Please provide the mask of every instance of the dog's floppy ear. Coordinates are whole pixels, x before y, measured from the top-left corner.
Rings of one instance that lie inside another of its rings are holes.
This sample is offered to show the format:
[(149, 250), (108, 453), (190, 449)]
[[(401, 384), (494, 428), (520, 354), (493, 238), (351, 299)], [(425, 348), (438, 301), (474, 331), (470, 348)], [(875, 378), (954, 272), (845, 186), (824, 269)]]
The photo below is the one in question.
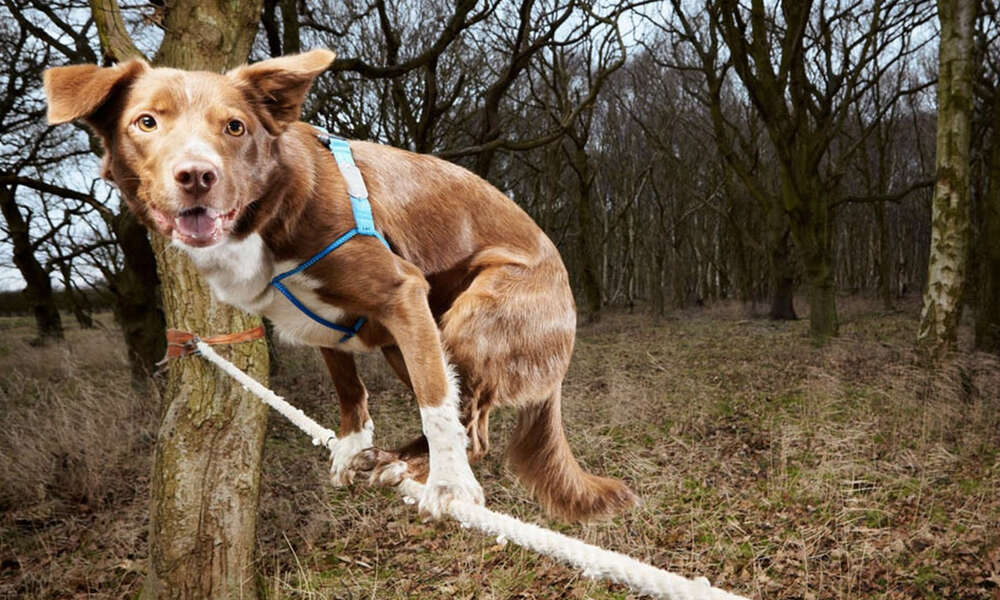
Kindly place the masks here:
[(99, 110), (112, 96), (115, 90), (131, 82), (149, 67), (143, 60), (134, 59), (119, 64), (113, 67), (104, 68), (89, 64), (50, 68), (44, 72), (44, 87), (48, 102), (47, 118), (50, 124), (59, 124), (79, 119), (83, 119), (93, 126), (99, 126), (94, 117)]
[(239, 67), (226, 74), (236, 81), (252, 103), (260, 107), (265, 117), (270, 117), (277, 129), (282, 129), (299, 118), (301, 106), (314, 79), (321, 73), (328, 68), (335, 57), (334, 53), (325, 49), (315, 49), (308, 52), (263, 61), (250, 65)]

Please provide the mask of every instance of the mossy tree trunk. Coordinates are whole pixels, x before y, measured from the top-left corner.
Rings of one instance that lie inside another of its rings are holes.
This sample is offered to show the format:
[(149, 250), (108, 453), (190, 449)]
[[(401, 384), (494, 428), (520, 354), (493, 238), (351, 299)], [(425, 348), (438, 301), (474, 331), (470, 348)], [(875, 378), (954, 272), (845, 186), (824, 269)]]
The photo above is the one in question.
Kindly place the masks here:
[[(839, 326), (836, 305), (834, 266), (830, 232), (832, 222), (828, 200), (815, 185), (816, 179), (808, 160), (801, 158), (790, 158), (782, 163), (782, 197), (783, 207), (789, 214), (794, 242), (799, 251), (804, 269), (809, 309), (810, 334), (816, 344), (822, 344), (838, 334)], [(796, 155), (805, 158), (807, 150), (803, 149)]]
[[(167, 406), (158, 436), (152, 481), (151, 527), (148, 570), (142, 594), (143, 599), (178, 598), (257, 598), (257, 587), (253, 565), (261, 458), (266, 422), (266, 407), (211, 365), (198, 359), (181, 359), (171, 364), (165, 394)], [(153, 62), (159, 66), (222, 71), (246, 61), (261, 15), (261, 2), (176, 0), (168, 5), (164, 19), (164, 38)], [(260, 319), (216, 302), (190, 262), (162, 238), (152, 238), (162, 292), (163, 308), (167, 326), (205, 335), (242, 331), (260, 324)], [(117, 4), (112, 0), (91, 0), (105, 55), (117, 61), (139, 53), (121, 28)], [(268, 358), (265, 342), (257, 341), (222, 350), (236, 365), (260, 381), (267, 382)]]
[(973, 33), (977, 4), (976, 0), (938, 0), (941, 37), (939, 51), (938, 108), (936, 155), (936, 182), (932, 202), (931, 242), (927, 287), (925, 291), (917, 344), (930, 356), (938, 356), (955, 347), (966, 268), (970, 229), (970, 153), (974, 63), (973, 54)]

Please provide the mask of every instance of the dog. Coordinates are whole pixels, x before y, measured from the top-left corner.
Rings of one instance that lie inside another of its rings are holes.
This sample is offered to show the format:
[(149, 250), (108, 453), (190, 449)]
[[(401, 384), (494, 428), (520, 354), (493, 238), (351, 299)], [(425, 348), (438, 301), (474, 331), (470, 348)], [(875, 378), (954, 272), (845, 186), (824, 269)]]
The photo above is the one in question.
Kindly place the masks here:
[[(110, 67), (82, 65), (51, 68), (43, 74), (50, 124), (82, 120), (104, 141), (102, 175), (116, 186), (139, 220), (188, 254), (219, 300), (268, 318), (284, 341), (319, 347), (339, 397), (341, 417), (331, 472), (334, 484), (350, 485), (359, 472), (371, 472), (371, 481), (394, 485), (404, 476), (426, 481), (420, 512), (438, 518), (455, 498), (483, 504), (483, 492), (470, 467), (489, 450), (489, 412), (496, 407), (514, 407), (519, 413), (506, 458), (511, 469), (551, 515), (574, 522), (613, 515), (633, 505), (637, 498), (622, 482), (585, 473), (571, 452), (561, 422), (561, 387), (574, 345), (576, 313), (566, 269), (554, 244), (521, 208), (481, 178), (447, 161), (369, 142), (349, 141), (350, 152), (367, 188), (376, 235), (359, 235), (283, 282), (303, 308), (272, 286), (273, 277), (297, 267), (357, 224), (345, 177), (317, 129), (297, 119), (314, 78), (330, 66), (334, 53), (319, 49), (239, 67), (224, 74), (153, 68), (138, 58)], [(414, 394), (420, 410), (423, 436), (394, 452), (374, 449), (365, 386), (357, 374), (353, 353), (378, 350)], [(304, 311), (357, 333), (347, 336), (313, 319)]]

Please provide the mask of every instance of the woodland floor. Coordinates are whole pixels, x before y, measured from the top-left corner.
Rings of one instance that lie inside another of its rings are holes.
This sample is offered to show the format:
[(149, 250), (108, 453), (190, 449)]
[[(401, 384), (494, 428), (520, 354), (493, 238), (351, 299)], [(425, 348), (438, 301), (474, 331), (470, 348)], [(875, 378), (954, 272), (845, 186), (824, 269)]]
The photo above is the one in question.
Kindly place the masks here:
[[(563, 397), (570, 444), (587, 469), (627, 480), (645, 501), (641, 507), (610, 522), (580, 526), (551, 523), (503, 467), (502, 454), (512, 414), (499, 414), (492, 424), (493, 454), (475, 469), (491, 506), (689, 576), (705, 575), (718, 586), (755, 598), (1000, 598), (1000, 361), (964, 352), (933, 375), (916, 367), (911, 350), (916, 328), (916, 304), (888, 314), (865, 300), (841, 299), (842, 336), (824, 349), (813, 348), (806, 335), (807, 322), (778, 323), (744, 318), (736, 305), (681, 312), (659, 322), (640, 315), (609, 314), (598, 325), (582, 326)], [(0, 598), (135, 598), (145, 561), (148, 475), (159, 401), (131, 393), (124, 357), (115, 330), (69, 331), (67, 344), (35, 349), (28, 318), (0, 318)], [(361, 487), (342, 491), (326, 485), (327, 458), (295, 429), (275, 417), (267, 440), (259, 535), (259, 584), (265, 598), (633, 598), (625, 588), (594, 582), (549, 560), (448, 523), (423, 524), (393, 491)], [(272, 382), (279, 392), (330, 427), (337, 421), (333, 392), (318, 356), (309, 350), (280, 348), (280, 370)], [(376, 356), (360, 361), (371, 395), (378, 444), (404, 442), (420, 429), (413, 401)]]

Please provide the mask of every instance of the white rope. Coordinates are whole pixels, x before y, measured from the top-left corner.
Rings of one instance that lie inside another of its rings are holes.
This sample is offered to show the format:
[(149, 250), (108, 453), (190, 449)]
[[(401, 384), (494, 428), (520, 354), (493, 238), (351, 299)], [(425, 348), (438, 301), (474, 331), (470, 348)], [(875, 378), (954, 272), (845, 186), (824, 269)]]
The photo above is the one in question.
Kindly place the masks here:
[[(626, 585), (636, 592), (670, 600), (748, 600), (712, 586), (703, 576), (693, 580), (652, 566), (620, 553), (606, 550), (571, 537), (493, 511), (483, 506), (461, 501), (452, 501), (448, 507), (447, 513), (466, 527), (471, 527), (564, 562), (583, 570), (584, 576), (609, 580)], [(323, 427), (298, 409), (217, 354), (207, 343), (197, 340), (196, 345), (201, 355), (217, 366), (268, 405), (275, 409), (312, 438), (314, 445), (322, 445), (333, 451), (337, 438), (333, 431)], [(398, 486), (408, 504), (413, 502), (423, 494), (424, 485), (411, 479), (406, 479)]]

